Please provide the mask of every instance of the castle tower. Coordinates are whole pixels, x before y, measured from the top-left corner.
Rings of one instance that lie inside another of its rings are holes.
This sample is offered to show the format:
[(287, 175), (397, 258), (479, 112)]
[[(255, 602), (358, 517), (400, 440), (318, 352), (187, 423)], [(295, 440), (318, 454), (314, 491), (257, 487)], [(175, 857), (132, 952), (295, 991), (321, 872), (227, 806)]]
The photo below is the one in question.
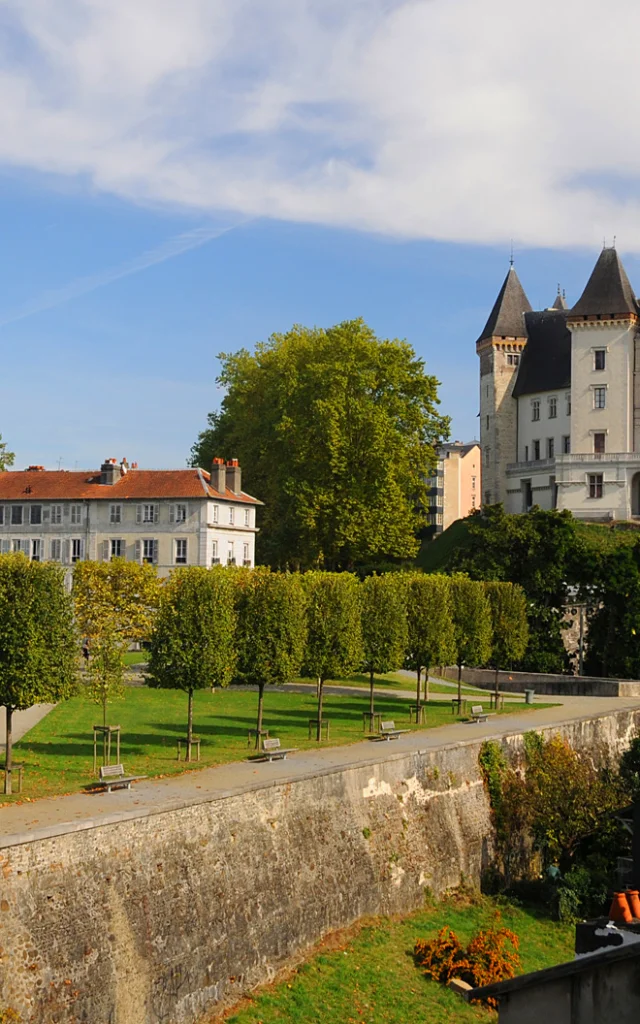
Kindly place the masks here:
[(480, 359), (480, 439), (482, 451), (482, 504), (490, 504), (506, 501), (506, 465), (517, 460), (517, 404), (512, 395), (521, 354), (528, 340), (524, 314), (532, 309), (513, 266), (511, 265), (484, 329), (476, 343), (476, 349)]

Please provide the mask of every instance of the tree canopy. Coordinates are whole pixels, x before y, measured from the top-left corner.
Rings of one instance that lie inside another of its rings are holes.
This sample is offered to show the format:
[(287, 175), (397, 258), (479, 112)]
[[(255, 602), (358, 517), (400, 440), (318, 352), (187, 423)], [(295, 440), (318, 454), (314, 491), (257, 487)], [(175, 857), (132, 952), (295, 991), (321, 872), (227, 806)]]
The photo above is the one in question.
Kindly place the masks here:
[(249, 351), (221, 355), (222, 369), (218, 381), (226, 390), (220, 410), (209, 415), (209, 425), (192, 448), (192, 462), (207, 468), (213, 456), (237, 457), (243, 466), (245, 486), (265, 502), (259, 538), (261, 559), (275, 567), (344, 569), (378, 560), (412, 558), (418, 549), (417, 534), (426, 524), (427, 497), (425, 479), (435, 465), (435, 446), (448, 435), (449, 419), (438, 414), (437, 379), (425, 373), (424, 365), (406, 341), (381, 339), (359, 318), (325, 329), (296, 326)]
[(374, 675), (387, 673), (402, 666), (408, 638), (406, 603), (406, 588), (398, 574), (390, 573), (381, 576), (367, 576), (361, 584), (361, 620), (364, 656), (363, 668), (370, 676), (370, 713), (374, 713)]
[(8, 467), (13, 465), (15, 461), (15, 454), (7, 449), (7, 443), (2, 440), (2, 434), (0, 434), (0, 472), (5, 471)]
[(456, 648), (451, 608), (450, 580), (447, 576), (439, 574), (428, 575), (414, 574), (406, 578), (408, 637), (406, 667), (417, 672), (417, 709), (420, 705), (420, 691), (421, 671), (425, 670), (428, 684), (428, 673), (431, 666), (449, 664), (455, 657)]

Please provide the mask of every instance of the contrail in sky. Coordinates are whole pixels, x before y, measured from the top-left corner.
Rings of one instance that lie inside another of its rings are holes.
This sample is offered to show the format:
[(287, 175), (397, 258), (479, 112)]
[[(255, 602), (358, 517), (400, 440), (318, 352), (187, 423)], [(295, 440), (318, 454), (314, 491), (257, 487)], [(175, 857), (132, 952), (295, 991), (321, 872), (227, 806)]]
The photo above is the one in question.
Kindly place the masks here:
[(248, 218), (236, 224), (222, 228), (201, 227), (179, 234), (157, 247), (149, 250), (139, 256), (116, 267), (91, 275), (79, 278), (62, 288), (45, 292), (32, 301), (4, 317), (0, 316), (0, 328), (39, 313), (56, 307), (71, 300), (105, 286), (115, 281), (137, 273), (205, 244), (257, 218)]

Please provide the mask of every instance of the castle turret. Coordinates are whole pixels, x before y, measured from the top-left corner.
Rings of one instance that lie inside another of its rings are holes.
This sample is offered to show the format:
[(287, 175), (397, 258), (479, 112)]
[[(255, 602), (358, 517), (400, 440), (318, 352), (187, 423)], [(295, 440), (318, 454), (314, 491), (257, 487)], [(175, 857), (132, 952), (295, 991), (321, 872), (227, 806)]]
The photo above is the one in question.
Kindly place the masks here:
[(509, 270), (483, 331), (475, 344), (480, 360), (480, 436), (482, 452), (482, 504), (489, 504), (506, 501), (506, 465), (517, 460), (517, 407), (512, 395), (521, 354), (527, 342), (527, 331), (524, 314), (532, 309), (512, 264)]

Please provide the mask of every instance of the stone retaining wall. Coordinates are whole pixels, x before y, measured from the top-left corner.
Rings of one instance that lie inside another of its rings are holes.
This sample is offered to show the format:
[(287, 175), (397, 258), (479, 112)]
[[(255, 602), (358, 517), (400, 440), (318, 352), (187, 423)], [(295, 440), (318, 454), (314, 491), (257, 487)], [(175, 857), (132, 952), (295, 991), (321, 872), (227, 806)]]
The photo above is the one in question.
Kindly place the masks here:
[[(493, 856), (489, 805), (478, 767), (479, 739), (415, 753), (389, 752), (375, 765), (351, 767), (143, 817), (0, 848), (0, 1008), (11, 1005), (31, 1024), (191, 1024), (204, 1012), (240, 997), (332, 930), (348, 925), (364, 915), (408, 912), (422, 905), (427, 888), (438, 894), (466, 877), (477, 883)], [(640, 729), (640, 708), (573, 722), (560, 730), (577, 747), (601, 745), (618, 755)], [(502, 738), (508, 750), (522, 749), (522, 734)]]
[[(499, 688), (503, 692), (523, 693), (525, 689), (533, 689), (536, 694), (545, 695), (597, 696), (609, 697), (614, 696), (640, 696), (640, 681), (554, 674), (530, 673), (511, 671), (499, 671)], [(485, 689), (493, 689), (495, 685), (495, 671), (491, 669), (481, 669), (464, 667), (462, 671), (463, 682)], [(457, 682), (458, 666), (447, 666), (444, 670), (444, 678)]]

